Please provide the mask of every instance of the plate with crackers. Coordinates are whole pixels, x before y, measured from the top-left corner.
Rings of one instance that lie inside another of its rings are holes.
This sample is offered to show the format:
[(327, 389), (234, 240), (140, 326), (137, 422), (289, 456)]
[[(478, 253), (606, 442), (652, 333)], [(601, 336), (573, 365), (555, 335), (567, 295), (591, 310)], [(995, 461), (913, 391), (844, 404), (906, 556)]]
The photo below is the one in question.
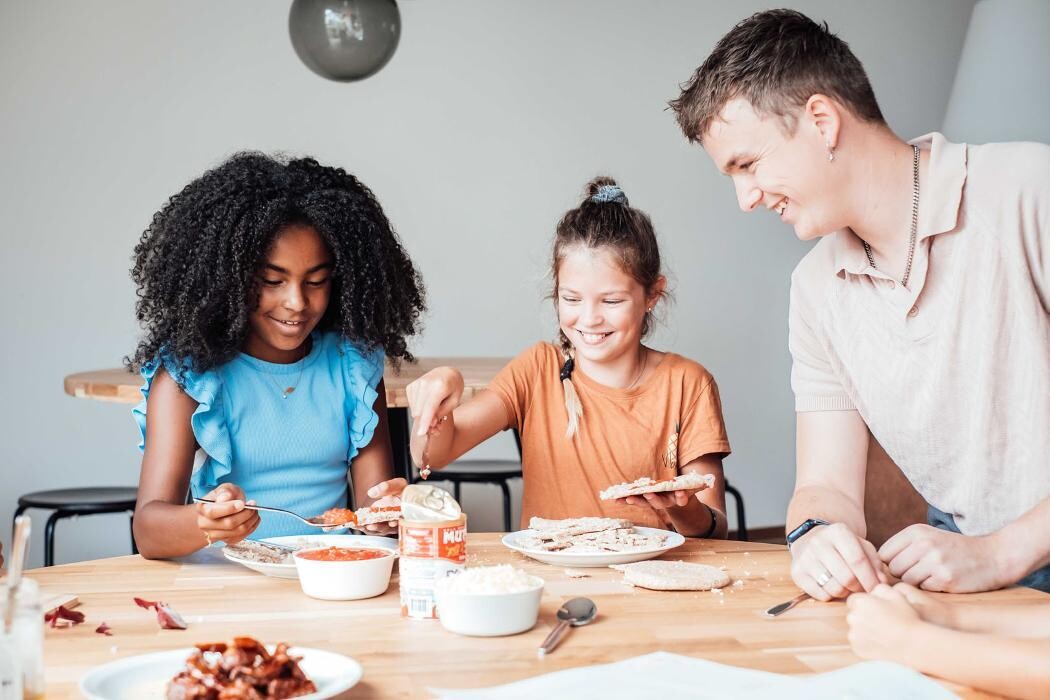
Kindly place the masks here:
[(532, 517), (528, 529), (507, 534), (501, 539), (504, 545), (526, 556), (548, 564), (572, 567), (604, 567), (615, 564), (625, 564), (654, 558), (683, 544), (686, 538), (675, 532), (654, 528), (636, 526), (629, 520), (615, 518), (587, 517), (554, 520)]

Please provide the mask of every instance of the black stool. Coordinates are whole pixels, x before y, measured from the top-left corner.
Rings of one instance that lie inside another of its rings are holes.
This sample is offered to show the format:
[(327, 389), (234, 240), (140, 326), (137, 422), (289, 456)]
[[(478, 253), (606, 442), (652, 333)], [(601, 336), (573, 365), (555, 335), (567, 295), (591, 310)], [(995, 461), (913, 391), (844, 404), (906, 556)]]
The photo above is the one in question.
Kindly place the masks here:
[(739, 490), (729, 484), (728, 479), (725, 483), (725, 492), (733, 497), (736, 505), (737, 525), (737, 539), (740, 541), (749, 541), (749, 534), (746, 526), (746, 522), (743, 498)]
[[(54, 531), (56, 522), (61, 519), (75, 516), (127, 512), (132, 515), (136, 505), (137, 489), (132, 487), (87, 487), (41, 491), (22, 495), (18, 500), (18, 504), (14, 516), (16, 518), (29, 508), (54, 510), (45, 524), (45, 566), (52, 566), (54, 562)], [(132, 553), (138, 554), (132, 529), (131, 537)]]
[(503, 492), (503, 530), (511, 533), (510, 488), (507, 484), (508, 479), (521, 479), (521, 462), (513, 459), (460, 459), (432, 474), (430, 478), (434, 481), (452, 481), (452, 493), (461, 506), (463, 502), (461, 497), (463, 484), (497, 484)]

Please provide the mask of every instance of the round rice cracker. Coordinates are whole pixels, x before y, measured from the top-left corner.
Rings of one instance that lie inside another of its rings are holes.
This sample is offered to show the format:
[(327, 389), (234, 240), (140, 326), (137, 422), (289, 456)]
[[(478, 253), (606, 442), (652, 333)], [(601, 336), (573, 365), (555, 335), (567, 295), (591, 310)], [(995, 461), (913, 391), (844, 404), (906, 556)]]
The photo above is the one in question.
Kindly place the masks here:
[(727, 586), (730, 582), (730, 578), (726, 572), (719, 568), (710, 565), (690, 563), (681, 561), (650, 560), (622, 565), (614, 565), (610, 567), (623, 571), (625, 582), (648, 589), (672, 591), (677, 590), (703, 591)]

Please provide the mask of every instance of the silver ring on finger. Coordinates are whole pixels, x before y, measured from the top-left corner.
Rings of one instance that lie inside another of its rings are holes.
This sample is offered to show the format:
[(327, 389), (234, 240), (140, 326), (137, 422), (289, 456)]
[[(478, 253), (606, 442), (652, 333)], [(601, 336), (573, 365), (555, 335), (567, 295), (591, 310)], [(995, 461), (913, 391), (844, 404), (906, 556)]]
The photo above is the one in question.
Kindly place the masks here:
[(832, 579), (831, 573), (825, 570), (818, 576), (817, 576), (815, 580), (818, 586), (823, 587), (827, 585)]

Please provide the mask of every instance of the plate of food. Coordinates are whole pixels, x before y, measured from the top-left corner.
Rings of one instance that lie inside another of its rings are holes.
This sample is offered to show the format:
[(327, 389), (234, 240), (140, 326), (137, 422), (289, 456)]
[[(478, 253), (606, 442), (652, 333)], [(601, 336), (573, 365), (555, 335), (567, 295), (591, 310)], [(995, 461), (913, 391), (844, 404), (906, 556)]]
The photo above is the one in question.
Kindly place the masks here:
[(554, 520), (532, 517), (529, 529), (506, 534), (502, 539), (504, 545), (529, 557), (548, 564), (576, 567), (603, 567), (615, 564), (625, 564), (654, 558), (684, 543), (685, 537), (672, 531), (636, 526), (630, 520), (596, 517), (588, 517)]
[(251, 637), (236, 637), (228, 643), (199, 644), (195, 647), (134, 656), (114, 661), (90, 670), (80, 681), (80, 692), (90, 700), (148, 700), (154, 698), (212, 698), (226, 692), (231, 697), (255, 697), (273, 700), (295, 697), (304, 700), (319, 700), (336, 696), (357, 684), (362, 677), (362, 668), (355, 659), (330, 651), (299, 647), (289, 647), (283, 643), (265, 646)]
[(280, 578), (297, 579), (298, 575), (292, 552), (302, 549), (334, 546), (343, 547), (362, 547), (387, 549), (396, 553), (398, 549), (398, 540), (386, 537), (370, 535), (329, 534), (325, 535), (284, 536), (267, 538), (260, 540), (244, 540), (236, 544), (224, 546), (222, 552), (226, 559), (268, 576)]

